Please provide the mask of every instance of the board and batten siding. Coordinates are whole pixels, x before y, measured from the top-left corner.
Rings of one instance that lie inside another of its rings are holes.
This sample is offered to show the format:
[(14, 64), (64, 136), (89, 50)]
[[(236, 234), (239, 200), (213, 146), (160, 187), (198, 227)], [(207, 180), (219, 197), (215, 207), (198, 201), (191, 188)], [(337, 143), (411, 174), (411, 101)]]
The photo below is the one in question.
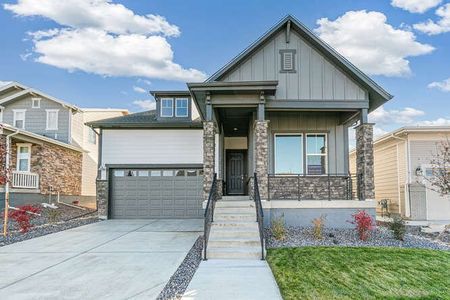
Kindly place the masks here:
[[(290, 42), (286, 44), (286, 31), (281, 31), (275, 37), (271, 39), (244, 62), (236, 68), (231, 70), (222, 80), (230, 82), (239, 81), (279, 80), (275, 98), (286, 100), (367, 100), (367, 92), (362, 88), (353, 80), (336, 67), (294, 31), (291, 31)], [(296, 73), (281, 72), (281, 63), (280, 50), (291, 49), (296, 49), (295, 62)]]
[(118, 164), (122, 165), (133, 164), (203, 164), (203, 130), (173, 129), (155, 129), (147, 130), (143, 129), (127, 130), (123, 129), (113, 130), (103, 129), (102, 146), (102, 165)]
[(343, 125), (339, 125), (339, 114), (331, 112), (267, 112), (266, 117), (269, 121), (270, 138), (269, 145), (269, 172), (274, 174), (274, 135), (277, 133), (326, 133), (328, 145), (328, 172), (331, 174), (348, 174), (348, 161), (345, 159), (347, 156), (345, 143), (348, 143), (347, 136), (344, 132), (345, 128)]
[[(36, 97), (41, 99), (40, 104), (40, 108), (32, 108), (32, 97), (28, 95), (9, 103), (3, 105), (5, 108), (3, 114), (3, 122), (7, 124), (13, 125), (13, 110), (24, 109), (26, 110), (25, 115), (25, 130), (64, 142), (69, 143), (70, 141), (69, 135), (70, 133), (70, 116), (71, 112), (69, 108), (64, 107), (60, 104), (54, 101), (41, 97)], [(46, 130), (46, 109), (58, 109), (58, 130)]]

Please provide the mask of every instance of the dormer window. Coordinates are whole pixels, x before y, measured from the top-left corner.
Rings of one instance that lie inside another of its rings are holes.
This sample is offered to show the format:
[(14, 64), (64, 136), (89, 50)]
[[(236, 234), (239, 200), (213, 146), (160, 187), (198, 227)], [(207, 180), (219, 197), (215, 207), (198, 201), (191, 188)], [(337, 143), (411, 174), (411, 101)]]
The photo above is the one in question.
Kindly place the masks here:
[(178, 98), (177, 100), (176, 98), (175, 116), (178, 117), (188, 117), (188, 99), (186, 98)]
[(173, 99), (169, 98), (162, 98), (161, 101), (161, 117), (173, 117)]
[(287, 49), (289, 50), (280, 50), (281, 62), (281, 68), (280, 72), (296, 72), (295, 67), (295, 58), (296, 50), (292, 49)]

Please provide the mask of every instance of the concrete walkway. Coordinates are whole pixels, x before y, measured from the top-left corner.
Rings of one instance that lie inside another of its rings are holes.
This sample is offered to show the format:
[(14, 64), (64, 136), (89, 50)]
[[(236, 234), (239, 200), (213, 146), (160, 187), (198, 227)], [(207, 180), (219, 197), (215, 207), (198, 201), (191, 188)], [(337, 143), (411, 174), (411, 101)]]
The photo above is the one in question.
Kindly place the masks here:
[(211, 259), (207, 261), (202, 261), (199, 268), (195, 274), (182, 299), (187, 300), (219, 300), (223, 299), (232, 300), (261, 300), (268, 299), (273, 300), (282, 299), (279, 290), (272, 273), (266, 261), (256, 260), (234, 260), (230, 259), (218, 260)]
[(203, 220), (108, 220), (6, 246), (0, 248), (0, 295), (1, 300), (12, 299), (18, 300), (23, 299), (155, 299), (183, 260), (202, 230)]

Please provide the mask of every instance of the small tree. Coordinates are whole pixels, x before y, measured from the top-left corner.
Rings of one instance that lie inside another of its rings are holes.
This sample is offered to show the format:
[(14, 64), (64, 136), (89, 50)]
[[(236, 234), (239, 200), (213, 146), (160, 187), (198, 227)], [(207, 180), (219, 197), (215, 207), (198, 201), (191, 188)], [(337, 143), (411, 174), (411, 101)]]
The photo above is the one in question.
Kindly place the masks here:
[(11, 169), (9, 159), (11, 151), (10, 147), (8, 147), (8, 142), (4, 136), (2, 135), (4, 126), (0, 123), (0, 184), (5, 186), (5, 204), (4, 211), (3, 234), (5, 238), (8, 232), (9, 202), (9, 187), (11, 183)]
[(422, 174), (421, 178), (423, 182), (427, 183), (426, 187), (437, 192), (442, 196), (449, 195), (450, 193), (450, 140), (448, 139), (437, 144), (437, 151), (433, 153), (432, 157), (429, 162), (431, 166), (431, 174)]

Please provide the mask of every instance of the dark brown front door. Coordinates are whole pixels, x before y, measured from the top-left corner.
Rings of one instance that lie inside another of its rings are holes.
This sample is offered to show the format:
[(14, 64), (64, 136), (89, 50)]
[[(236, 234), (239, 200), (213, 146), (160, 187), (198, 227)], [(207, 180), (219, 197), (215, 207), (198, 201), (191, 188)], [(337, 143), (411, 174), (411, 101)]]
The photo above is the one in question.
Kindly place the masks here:
[(245, 151), (227, 151), (227, 180), (226, 184), (227, 190), (227, 194), (242, 195), (245, 193)]

